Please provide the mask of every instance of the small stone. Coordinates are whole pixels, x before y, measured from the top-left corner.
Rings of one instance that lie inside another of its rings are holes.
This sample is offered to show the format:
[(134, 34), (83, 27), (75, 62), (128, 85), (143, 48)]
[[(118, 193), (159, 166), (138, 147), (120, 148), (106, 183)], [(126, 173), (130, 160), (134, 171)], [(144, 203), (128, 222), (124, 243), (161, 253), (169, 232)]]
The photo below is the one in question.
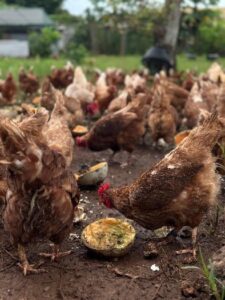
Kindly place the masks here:
[(154, 272), (161, 270), (158, 268), (160, 267), (155, 264), (154, 264), (152, 265), (151, 265), (150, 269)]
[(12, 293), (11, 289), (8, 289), (7, 292), (9, 296), (12, 296)]
[(182, 263), (185, 264), (191, 264), (196, 263), (196, 258), (191, 255), (189, 256), (187, 256), (182, 259)]
[(143, 253), (145, 258), (150, 259), (156, 258), (159, 254), (158, 250), (155, 244), (156, 243), (151, 243), (151, 242), (149, 243), (145, 246), (144, 251)]
[(223, 247), (216, 251), (212, 258), (212, 265), (215, 273), (219, 276), (224, 278), (225, 272), (225, 246), (223, 246)]
[(44, 292), (48, 292), (50, 288), (50, 286), (48, 286), (44, 288)]
[(181, 292), (184, 297), (196, 297), (198, 293), (197, 292), (195, 288), (188, 282), (187, 281), (183, 281), (181, 284)]

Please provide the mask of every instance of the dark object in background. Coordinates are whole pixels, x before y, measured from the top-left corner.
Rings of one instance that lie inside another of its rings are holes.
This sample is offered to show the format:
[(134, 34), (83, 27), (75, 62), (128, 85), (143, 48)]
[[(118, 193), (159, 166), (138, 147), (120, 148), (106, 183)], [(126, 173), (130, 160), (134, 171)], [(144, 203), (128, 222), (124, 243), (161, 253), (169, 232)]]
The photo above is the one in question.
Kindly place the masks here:
[(196, 54), (188, 52), (184, 55), (186, 55), (186, 59), (187, 58), (190, 60), (196, 60)]
[(207, 60), (211, 61), (215, 61), (215, 60), (219, 59), (220, 55), (219, 57), (219, 54), (215, 53), (211, 53), (207, 54), (206, 58), (207, 56)]
[(170, 58), (167, 52), (164, 48), (160, 47), (152, 47), (146, 52), (142, 59), (142, 63), (150, 70), (150, 73), (154, 75), (162, 70), (164, 70), (167, 72), (172, 68), (173, 68)]

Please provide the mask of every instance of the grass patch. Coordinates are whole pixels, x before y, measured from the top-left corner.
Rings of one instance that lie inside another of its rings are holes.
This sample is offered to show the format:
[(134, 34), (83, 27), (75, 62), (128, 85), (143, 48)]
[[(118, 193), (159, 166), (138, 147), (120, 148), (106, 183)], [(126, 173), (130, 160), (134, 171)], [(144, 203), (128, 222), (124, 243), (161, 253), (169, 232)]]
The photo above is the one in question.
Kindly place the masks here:
[[(211, 66), (212, 62), (213, 61), (208, 61), (205, 56), (199, 56), (195, 59), (197, 60), (191, 60), (187, 59), (185, 55), (179, 55), (177, 58), (177, 64), (178, 70), (182, 71), (183, 70), (195, 70), (199, 73), (205, 72)], [(223, 67), (225, 67), (225, 58), (221, 58), (216, 61)]]
[(0, 78), (5, 78), (5, 77), (8, 72), (12, 72), (13, 75), (17, 78), (20, 67), (25, 67), (23, 68), (29, 69), (32, 65), (35, 74), (40, 77), (45, 77), (48, 73), (49, 75), (52, 66), (59, 67), (61, 67), (65, 65), (66, 61), (66, 59), (55, 59), (45, 58), (47, 59), (35, 58), (24, 59), (16, 58), (1, 58), (0, 61), (0, 71), (1, 73)]
[(225, 296), (225, 288), (223, 284), (219, 281), (215, 275), (213, 268), (208, 267), (207, 263), (206, 263), (201, 251), (200, 249), (200, 258), (201, 268), (202, 272), (206, 279), (208, 283), (210, 289), (216, 300), (224, 300)]
[[(8, 72), (12, 72), (16, 79), (17, 78), (20, 67), (24, 67), (28, 69), (31, 65), (33, 68), (35, 73), (38, 77), (42, 78), (49, 74), (52, 66), (59, 68), (65, 65), (67, 61), (66, 59), (62, 58), (57, 59), (45, 58), (44, 59), (38, 58), (21, 59), (17, 58), (0, 58), (0, 78), (4, 78)], [(88, 57), (85, 61), (83, 65), (85, 69), (98, 68), (104, 70), (110, 67), (121, 68), (128, 72), (142, 67), (141, 60), (141, 56), (137, 55), (119, 56), (113, 56), (99, 55), (101, 56)], [(197, 60), (190, 60), (185, 57), (185, 55), (178, 55), (177, 62), (178, 70), (195, 70), (199, 73), (204, 72), (208, 69), (212, 62), (206, 60), (205, 56), (200, 56), (195, 59)], [(218, 59), (218, 62), (225, 68), (225, 58)]]

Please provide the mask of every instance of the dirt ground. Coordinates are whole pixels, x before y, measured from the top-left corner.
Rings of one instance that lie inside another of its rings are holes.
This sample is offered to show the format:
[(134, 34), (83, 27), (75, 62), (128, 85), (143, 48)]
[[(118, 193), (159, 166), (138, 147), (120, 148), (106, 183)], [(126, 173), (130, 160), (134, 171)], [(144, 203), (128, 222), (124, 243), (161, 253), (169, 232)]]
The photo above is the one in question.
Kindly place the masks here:
[[(28, 249), (29, 260), (46, 269), (46, 273), (24, 277), (17, 265), (18, 261), (16, 251), (11, 245), (1, 225), (0, 258), (0, 299), (20, 300), (45, 299), (88, 299), (92, 300), (143, 299), (153, 300), (160, 299), (186, 299), (182, 292), (182, 287), (188, 282), (192, 296), (196, 299), (211, 299), (208, 287), (199, 269), (182, 269), (188, 265), (184, 263), (186, 256), (177, 256), (174, 251), (181, 248), (180, 244), (176, 240), (171, 244), (159, 247), (159, 256), (154, 259), (146, 259), (143, 255), (143, 249), (146, 243), (153, 237), (153, 233), (133, 224), (138, 232), (135, 243), (129, 254), (119, 259), (104, 259), (92, 254), (83, 246), (79, 237), (83, 228), (97, 218), (108, 216), (123, 217), (114, 210), (106, 209), (99, 205), (96, 190), (81, 190), (81, 201), (85, 206), (88, 219), (74, 227), (75, 236), (73, 240), (67, 239), (62, 246), (64, 250), (72, 249), (73, 253), (57, 262), (53, 263), (46, 259), (44, 260), (38, 256), (38, 252), (49, 250), (49, 242), (47, 241), (32, 245)], [(164, 154), (147, 147), (140, 146), (134, 153), (133, 166), (122, 169), (119, 164), (111, 165), (107, 179), (114, 186), (130, 182), (149, 166), (149, 167), (159, 160)], [(207, 217), (201, 226), (198, 238), (199, 244), (205, 257), (209, 259), (216, 250), (225, 245), (224, 232), (224, 218), (221, 214), (216, 232), (210, 235), (211, 216)], [(75, 170), (79, 169), (79, 165), (83, 163), (91, 164), (108, 158), (110, 151), (95, 153), (85, 150), (76, 149), (76, 160), (74, 166)], [(116, 159), (122, 162), (126, 157), (121, 152)], [(159, 267), (159, 271), (152, 271), (151, 267), (154, 263)], [(198, 266), (198, 262), (193, 265)]]

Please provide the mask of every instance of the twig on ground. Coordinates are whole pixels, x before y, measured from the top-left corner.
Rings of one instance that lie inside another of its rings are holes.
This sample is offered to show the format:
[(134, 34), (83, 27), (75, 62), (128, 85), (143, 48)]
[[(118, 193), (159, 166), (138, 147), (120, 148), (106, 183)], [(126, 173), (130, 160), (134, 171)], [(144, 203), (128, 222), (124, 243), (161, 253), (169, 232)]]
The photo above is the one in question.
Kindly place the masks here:
[(163, 282), (161, 282), (154, 295), (153, 294), (153, 298), (150, 300), (155, 300), (157, 297), (162, 286)]
[(16, 257), (3, 247), (0, 249), (2, 250), (11, 257), (14, 261), (18, 261), (18, 258)]
[(4, 272), (4, 271), (9, 269), (16, 265), (16, 262), (15, 261), (5, 267), (1, 269), (0, 268), (0, 272)]
[(112, 272), (116, 274), (117, 276), (126, 277), (132, 279), (137, 279), (141, 277), (130, 273), (124, 273), (117, 268), (113, 268), (112, 266), (108, 265), (107, 264), (107, 269)]

